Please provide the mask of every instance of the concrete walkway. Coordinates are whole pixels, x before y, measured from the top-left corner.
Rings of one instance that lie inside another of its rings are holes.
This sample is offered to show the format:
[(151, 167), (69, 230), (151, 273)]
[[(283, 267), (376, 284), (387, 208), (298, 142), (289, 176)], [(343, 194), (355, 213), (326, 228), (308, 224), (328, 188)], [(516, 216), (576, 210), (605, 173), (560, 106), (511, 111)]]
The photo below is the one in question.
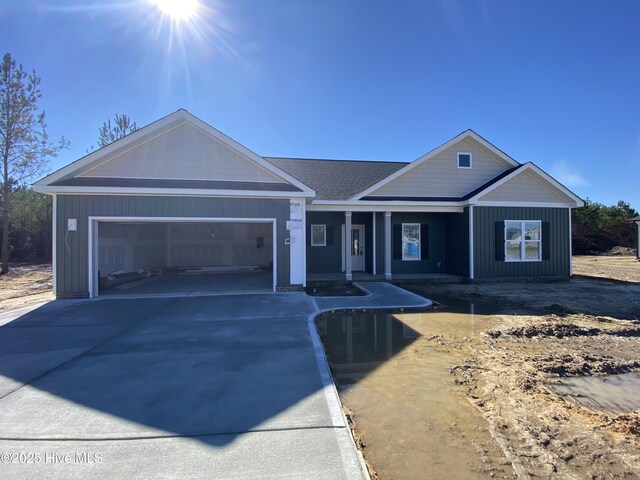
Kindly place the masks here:
[(4, 314), (0, 331), (0, 455), (0, 478), (129, 478), (226, 478), (365, 479), (365, 475), (340, 408), (314, 326), (310, 321), (318, 311), (312, 299), (301, 293), (283, 294), (170, 298), (107, 299), (53, 302), (13, 318)]
[(432, 305), (431, 301), (392, 284), (385, 282), (355, 282), (356, 285), (369, 294), (365, 296), (337, 297), (314, 297), (320, 311), (325, 311), (343, 309), (400, 308), (417, 308), (428, 307)]

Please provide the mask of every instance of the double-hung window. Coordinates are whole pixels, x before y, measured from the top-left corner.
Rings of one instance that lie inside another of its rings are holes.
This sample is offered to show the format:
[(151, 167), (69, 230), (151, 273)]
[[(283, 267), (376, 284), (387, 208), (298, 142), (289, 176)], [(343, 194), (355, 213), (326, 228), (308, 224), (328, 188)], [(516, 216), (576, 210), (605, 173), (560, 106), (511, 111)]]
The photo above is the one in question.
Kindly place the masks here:
[(311, 246), (326, 246), (327, 242), (326, 241), (326, 225), (311, 225)]
[(421, 259), (421, 227), (419, 223), (402, 223), (402, 261), (417, 261)]
[(510, 262), (521, 262), (538, 261), (542, 260), (542, 243), (541, 221), (523, 221), (505, 220), (505, 246), (505, 261)]

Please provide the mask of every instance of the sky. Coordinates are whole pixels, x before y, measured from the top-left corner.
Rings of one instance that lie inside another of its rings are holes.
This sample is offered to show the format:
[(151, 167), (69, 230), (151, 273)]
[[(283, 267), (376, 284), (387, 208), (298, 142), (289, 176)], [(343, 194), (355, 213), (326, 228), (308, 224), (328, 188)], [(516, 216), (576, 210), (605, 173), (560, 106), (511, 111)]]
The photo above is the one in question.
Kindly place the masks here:
[(184, 21), (172, 19), (151, 0), (0, 0), (0, 45), (28, 70), (34, 69), (42, 81), (40, 106), (46, 111), (49, 136), (55, 140), (63, 135), (72, 145), (51, 162), (56, 169), (80, 157), (97, 144), (99, 125), (116, 114), (127, 114), (141, 127), (182, 107), (262, 156), (411, 161), (470, 128), (520, 162), (532, 161), (582, 197), (611, 205), (622, 199), (640, 209), (640, 1), (500, 0), (373, 1), (349, 0), (200, 0), (195, 15)]

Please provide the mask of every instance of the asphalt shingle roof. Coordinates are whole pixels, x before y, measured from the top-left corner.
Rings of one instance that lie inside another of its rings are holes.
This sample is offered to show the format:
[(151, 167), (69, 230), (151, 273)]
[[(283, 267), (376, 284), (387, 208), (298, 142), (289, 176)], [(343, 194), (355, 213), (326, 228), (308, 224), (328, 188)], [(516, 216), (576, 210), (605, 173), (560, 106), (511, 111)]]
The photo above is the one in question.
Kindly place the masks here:
[(362, 161), (344, 160), (331, 160), (263, 157), (268, 161), (315, 190), (317, 194), (317, 199), (326, 200), (347, 200), (407, 165), (405, 162)]

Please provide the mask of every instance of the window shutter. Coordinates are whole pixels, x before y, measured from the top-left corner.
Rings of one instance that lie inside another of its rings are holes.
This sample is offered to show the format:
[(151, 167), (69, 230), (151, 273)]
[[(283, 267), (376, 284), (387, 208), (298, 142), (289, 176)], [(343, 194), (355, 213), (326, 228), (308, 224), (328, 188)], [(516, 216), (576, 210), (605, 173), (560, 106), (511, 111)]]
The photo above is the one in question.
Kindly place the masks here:
[(505, 235), (504, 231), (505, 227), (505, 221), (499, 221), (495, 223), (495, 261), (505, 261)]
[(307, 246), (311, 246), (311, 229), (310, 225), (307, 225), (306, 228), (306, 242)]
[(421, 247), (420, 245), (421, 250), (420, 255), (421, 260), (427, 260), (429, 257), (429, 226), (426, 224), (422, 224), (420, 228), (420, 237)]
[(393, 228), (392, 232), (393, 232), (392, 244), (393, 260), (402, 260), (402, 224), (394, 224), (392, 228)]
[(542, 260), (550, 260), (551, 241), (550, 229), (549, 222), (541, 222), (541, 226), (542, 232), (541, 231), (542, 249)]
[(326, 246), (330, 246), (334, 245), (335, 230), (333, 225), (326, 225)]

